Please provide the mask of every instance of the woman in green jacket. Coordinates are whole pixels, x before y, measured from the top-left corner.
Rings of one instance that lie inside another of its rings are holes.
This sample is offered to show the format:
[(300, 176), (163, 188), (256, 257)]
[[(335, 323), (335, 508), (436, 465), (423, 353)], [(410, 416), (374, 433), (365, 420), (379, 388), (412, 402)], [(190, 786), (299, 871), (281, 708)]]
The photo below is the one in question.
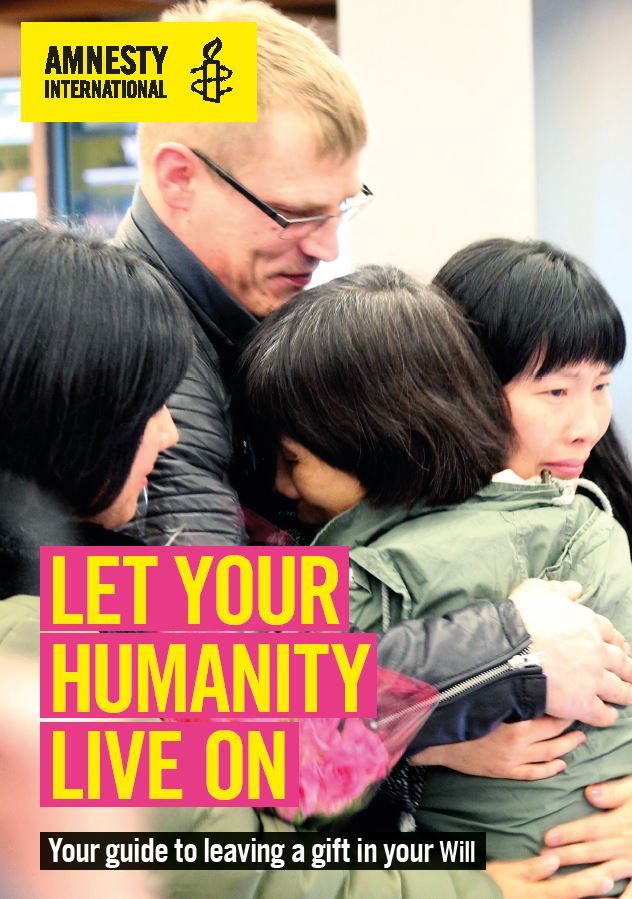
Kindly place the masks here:
[[(578, 359), (571, 359), (577, 338), (568, 340), (568, 331), (574, 329), (573, 319), (579, 297), (591, 296), (593, 308), (597, 311), (611, 302), (600, 282), (582, 261), (546, 241), (518, 241), (506, 238), (493, 238), (473, 243), (454, 253), (438, 272), (433, 281), (457, 303), (477, 335), (502, 387), (511, 391), (531, 378), (540, 382), (544, 375)], [(632, 465), (611, 423), (604, 436), (596, 443), (584, 465), (583, 474), (603, 489), (612, 505), (615, 518), (623, 525), (630, 541), (632, 533)], [(621, 327), (612, 336), (619, 344), (625, 337)], [(533, 360), (541, 356), (538, 372), (533, 370)], [(559, 476), (565, 478), (568, 474), (560, 470)], [(620, 346), (614, 356), (623, 352)], [(546, 352), (541, 355), (546, 341)]]
[[(322, 526), (315, 543), (350, 545), (352, 567), (351, 622), (361, 629), (383, 631), (407, 619), (445, 614), (470, 604), (472, 596), (505, 596), (525, 577), (573, 578), (584, 584), (584, 602), (604, 613), (632, 640), (632, 571), (625, 534), (613, 520), (605, 498), (603, 512), (588, 499), (574, 495), (574, 486), (550, 475), (575, 475), (610, 423), (607, 388), (612, 368), (623, 355), (625, 340), (620, 316), (608, 296), (576, 308), (563, 345), (573, 366), (564, 384), (543, 387), (550, 403), (558, 402), (543, 430), (527, 399), (510, 399), (516, 435), (498, 438), (498, 430), (507, 420), (503, 400), (491, 378), (484, 378), (465, 324), (444, 297), (395, 270), (370, 268), (312, 291), (275, 313), (257, 332), (243, 356), (242, 386), (261, 434), (280, 443), (276, 488), (296, 500), (303, 519)], [(496, 780), (471, 782), (454, 771), (430, 776), (418, 815), (421, 825), (453, 830), (486, 829), (492, 857), (519, 857), (538, 850), (548, 827), (591, 811), (581, 791), (596, 779), (629, 774), (632, 718), (624, 711), (608, 730), (586, 729), (564, 774), (537, 785)], [(382, 640), (383, 663), (414, 674), (415, 627), (395, 628)], [(545, 440), (564, 418), (561, 399), (571, 393), (578, 425)]]

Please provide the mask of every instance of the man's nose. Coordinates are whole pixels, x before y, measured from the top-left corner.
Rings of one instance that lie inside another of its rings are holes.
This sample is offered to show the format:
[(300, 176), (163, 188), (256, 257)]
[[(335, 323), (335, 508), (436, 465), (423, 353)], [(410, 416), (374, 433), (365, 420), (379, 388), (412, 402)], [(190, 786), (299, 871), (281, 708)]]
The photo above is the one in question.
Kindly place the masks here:
[(340, 219), (336, 217), (332, 217), (325, 222), (313, 232), (299, 242), (299, 247), (304, 254), (320, 261), (326, 262), (335, 260), (339, 254), (338, 231), (340, 224)]

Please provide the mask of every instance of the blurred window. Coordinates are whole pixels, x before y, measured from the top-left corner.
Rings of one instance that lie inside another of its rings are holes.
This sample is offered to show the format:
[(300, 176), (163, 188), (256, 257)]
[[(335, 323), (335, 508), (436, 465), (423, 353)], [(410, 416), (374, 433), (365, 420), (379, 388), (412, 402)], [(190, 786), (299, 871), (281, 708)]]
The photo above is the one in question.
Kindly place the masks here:
[(49, 162), (51, 173), (51, 206), (59, 213), (86, 220), (90, 226), (108, 235), (113, 233), (131, 202), (134, 186), (138, 179), (136, 123), (54, 123), (50, 125)]
[(30, 163), (30, 151), (33, 135), (33, 124), (21, 122), (20, 99), (20, 78), (0, 78), (0, 219), (28, 217), (36, 217), (37, 203)]

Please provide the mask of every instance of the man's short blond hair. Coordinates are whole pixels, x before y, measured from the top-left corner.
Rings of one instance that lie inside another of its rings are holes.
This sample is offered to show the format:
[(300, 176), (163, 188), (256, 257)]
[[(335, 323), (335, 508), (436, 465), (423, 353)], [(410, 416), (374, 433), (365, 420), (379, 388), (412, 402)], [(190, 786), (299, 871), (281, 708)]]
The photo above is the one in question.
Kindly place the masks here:
[(365, 146), (367, 136), (367, 123), (362, 101), (350, 75), (343, 63), (314, 32), (273, 9), (259, 0), (189, 0), (164, 11), (162, 21), (188, 22), (255, 21), (257, 26), (258, 66), (258, 122), (254, 124), (224, 123), (144, 123), (139, 128), (141, 163), (147, 163), (156, 145), (165, 141), (177, 141), (206, 150), (227, 162), (229, 156), (234, 158), (236, 148), (256, 137), (257, 127), (266, 121), (266, 112), (273, 110), (294, 110), (312, 122), (318, 150), (324, 155), (338, 155), (345, 159)]

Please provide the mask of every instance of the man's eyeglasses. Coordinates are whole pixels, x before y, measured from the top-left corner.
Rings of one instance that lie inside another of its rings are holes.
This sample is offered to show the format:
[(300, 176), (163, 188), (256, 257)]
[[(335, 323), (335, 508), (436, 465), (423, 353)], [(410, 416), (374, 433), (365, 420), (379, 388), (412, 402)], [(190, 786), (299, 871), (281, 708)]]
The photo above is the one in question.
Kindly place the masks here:
[(363, 185), (360, 192), (356, 196), (343, 200), (340, 204), (338, 213), (292, 218), (288, 218), (255, 195), (236, 179), (214, 162), (204, 152), (190, 147), (192, 153), (197, 157), (211, 170), (281, 227), (280, 238), (288, 240), (299, 240), (305, 238), (332, 219), (349, 220), (368, 204), (374, 195), (367, 186)]

